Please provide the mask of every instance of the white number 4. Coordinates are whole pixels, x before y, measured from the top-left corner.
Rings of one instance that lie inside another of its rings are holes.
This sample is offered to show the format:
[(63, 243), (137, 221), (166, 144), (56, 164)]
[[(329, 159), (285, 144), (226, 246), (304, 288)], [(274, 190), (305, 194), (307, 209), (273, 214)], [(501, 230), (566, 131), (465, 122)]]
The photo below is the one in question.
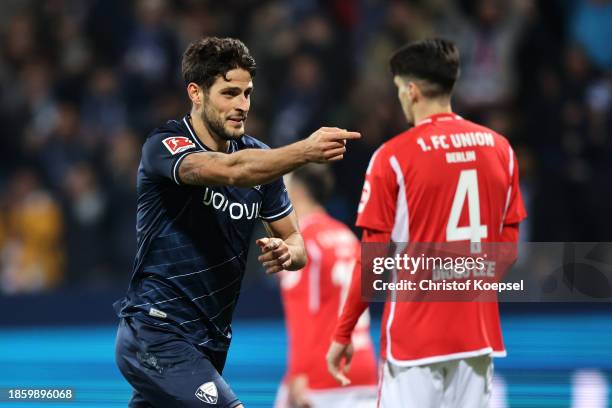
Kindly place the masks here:
[[(481, 242), (482, 238), (487, 238), (487, 225), (481, 225), (479, 195), (477, 173), (475, 169), (461, 171), (451, 209), (446, 231), (446, 239), (448, 242), (469, 240), (471, 242)], [(460, 227), (458, 225), (465, 201), (466, 194), (467, 195), (468, 209), (469, 225)]]

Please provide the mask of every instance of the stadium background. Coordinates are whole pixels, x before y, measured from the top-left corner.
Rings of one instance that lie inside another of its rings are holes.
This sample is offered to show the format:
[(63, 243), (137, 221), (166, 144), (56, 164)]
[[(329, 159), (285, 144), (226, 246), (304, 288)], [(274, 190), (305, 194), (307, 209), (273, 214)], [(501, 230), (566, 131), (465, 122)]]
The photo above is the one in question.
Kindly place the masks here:
[[(111, 303), (126, 290), (134, 253), (135, 174), (142, 140), (151, 129), (170, 118), (180, 117), (189, 110), (179, 68), (180, 54), (189, 42), (203, 35), (234, 36), (244, 40), (256, 59), (259, 67), (246, 131), (275, 147), (299, 139), (325, 123), (362, 131), (363, 139), (352, 144), (345, 160), (333, 167), (339, 182), (328, 208), (333, 215), (352, 225), (368, 158), (377, 146), (406, 127), (386, 64), (390, 53), (404, 42), (435, 34), (455, 39), (462, 53), (463, 66), (453, 105), (458, 113), (506, 135), (515, 147), (520, 165), (522, 190), (530, 216), (522, 228), (522, 241), (612, 241), (612, 154), (612, 2), (607, 0), (403, 1), (357, 0), (223, 1), (3, 0), (0, 4), (0, 306), (0, 387), (74, 387), (78, 400), (65, 406), (124, 406), (130, 390), (113, 363), (114, 320)], [(502, 317), (509, 357), (497, 362), (497, 382), (505, 393), (495, 400), (499, 407), (611, 407), (612, 343), (612, 308), (606, 305), (504, 304)], [(226, 376), (247, 407), (269, 406), (284, 368), (285, 340), (276, 283), (251, 261), (238, 310)]]

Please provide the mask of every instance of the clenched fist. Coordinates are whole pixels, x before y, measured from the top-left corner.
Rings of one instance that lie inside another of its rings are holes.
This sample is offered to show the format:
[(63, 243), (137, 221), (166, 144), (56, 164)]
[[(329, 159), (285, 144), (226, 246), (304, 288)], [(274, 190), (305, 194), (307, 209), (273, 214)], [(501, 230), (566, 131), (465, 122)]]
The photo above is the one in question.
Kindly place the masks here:
[(279, 272), (290, 267), (292, 263), (290, 249), (288, 245), (280, 238), (261, 238), (256, 241), (256, 244), (261, 248), (262, 254), (257, 258), (261, 262), (265, 269), (267, 274), (271, 274)]

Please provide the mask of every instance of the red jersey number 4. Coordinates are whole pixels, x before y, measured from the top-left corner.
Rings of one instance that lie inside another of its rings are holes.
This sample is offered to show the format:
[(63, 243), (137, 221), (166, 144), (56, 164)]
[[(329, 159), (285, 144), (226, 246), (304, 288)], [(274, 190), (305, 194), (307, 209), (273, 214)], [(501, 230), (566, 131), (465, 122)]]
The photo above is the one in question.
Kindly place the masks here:
[(195, 145), (189, 138), (181, 136), (176, 136), (172, 137), (169, 137), (163, 140), (162, 142), (172, 155), (180, 153), (195, 147)]

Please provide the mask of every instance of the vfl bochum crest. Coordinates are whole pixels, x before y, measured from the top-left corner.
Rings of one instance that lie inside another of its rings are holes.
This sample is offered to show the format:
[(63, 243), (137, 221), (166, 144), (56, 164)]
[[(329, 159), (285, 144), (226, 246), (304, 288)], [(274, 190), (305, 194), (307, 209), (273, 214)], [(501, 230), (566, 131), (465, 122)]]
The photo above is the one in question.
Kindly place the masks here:
[(196, 397), (202, 401), (209, 404), (216, 404), (218, 399), (218, 394), (216, 386), (214, 382), (208, 382), (199, 386), (195, 393)]

